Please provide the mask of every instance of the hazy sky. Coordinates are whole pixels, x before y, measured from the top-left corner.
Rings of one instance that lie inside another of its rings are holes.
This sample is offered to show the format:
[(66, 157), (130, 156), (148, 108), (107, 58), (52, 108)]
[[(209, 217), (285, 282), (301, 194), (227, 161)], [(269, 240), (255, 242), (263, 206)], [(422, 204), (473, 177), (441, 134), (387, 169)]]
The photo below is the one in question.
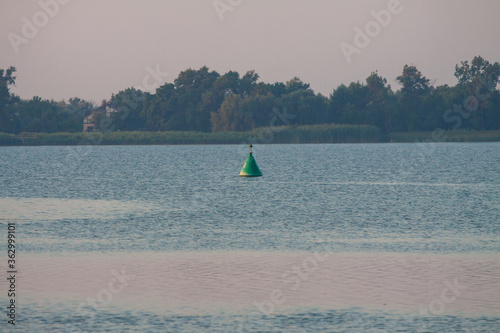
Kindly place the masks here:
[[(364, 79), (376, 69), (395, 88), (399, 88), (395, 80), (405, 64), (413, 64), (436, 85), (455, 84), (454, 66), (479, 54), (491, 62), (500, 61), (500, 0), (400, 0), (399, 7), (396, 0), (103, 0), (0, 0), (0, 68), (17, 67), (17, 82), (12, 91), (26, 99), (36, 95), (43, 98), (59, 100), (77, 96), (99, 102), (128, 87), (153, 87), (158, 84), (150, 72), (159, 69), (159, 81), (173, 82), (181, 70), (206, 66), (222, 74), (233, 69), (243, 74), (253, 68), (264, 82), (286, 81), (297, 75), (316, 91), (328, 95), (340, 84)], [(342, 42), (355, 47), (356, 26), (364, 31), (368, 23), (370, 43), (359, 37), (357, 50), (348, 62), (340, 46)], [(382, 15), (383, 25), (376, 23), (371, 11), (387, 10), (388, 5), (394, 13), (389, 17)]]

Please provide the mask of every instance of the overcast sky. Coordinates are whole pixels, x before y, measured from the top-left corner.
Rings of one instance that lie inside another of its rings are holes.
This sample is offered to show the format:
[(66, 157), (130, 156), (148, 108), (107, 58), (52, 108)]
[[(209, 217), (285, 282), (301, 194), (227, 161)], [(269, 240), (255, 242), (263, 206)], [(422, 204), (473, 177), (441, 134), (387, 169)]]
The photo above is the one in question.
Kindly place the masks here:
[[(286, 81), (296, 76), (309, 83), (314, 90), (328, 96), (339, 84), (365, 80), (374, 70), (387, 79), (394, 89), (399, 88), (395, 80), (405, 64), (413, 64), (436, 85), (455, 84), (454, 66), (464, 60), (470, 60), (477, 54), (492, 62), (500, 60), (500, 0), (400, 0), (399, 6), (392, 0), (140, 0), (0, 0), (0, 68), (17, 67), (17, 82), (12, 91), (24, 98), (30, 98), (36, 95), (48, 99), (62, 100), (77, 96), (97, 103), (128, 87), (141, 87), (148, 91), (158, 84), (151, 72), (159, 70), (157, 77), (161, 82), (172, 82), (182, 70), (189, 68), (197, 69), (205, 65), (221, 74), (233, 69), (241, 74), (254, 68), (264, 82)], [(391, 17), (381, 16), (382, 24), (376, 23), (371, 11), (387, 10), (389, 6), (392, 11)], [(356, 27), (364, 31), (368, 24), (370, 44), (360, 36), (355, 44)], [(340, 48), (350, 44), (350, 63)]]

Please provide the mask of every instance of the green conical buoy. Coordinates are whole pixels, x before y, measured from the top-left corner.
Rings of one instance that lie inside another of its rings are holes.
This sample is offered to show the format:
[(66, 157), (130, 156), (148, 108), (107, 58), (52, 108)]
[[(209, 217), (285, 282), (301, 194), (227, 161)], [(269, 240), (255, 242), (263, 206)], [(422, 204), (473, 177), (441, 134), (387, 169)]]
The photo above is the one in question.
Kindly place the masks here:
[(249, 144), (250, 151), (245, 163), (239, 175), (239, 176), (244, 177), (257, 177), (262, 176), (262, 174), (252, 154), (252, 146), (253, 145)]

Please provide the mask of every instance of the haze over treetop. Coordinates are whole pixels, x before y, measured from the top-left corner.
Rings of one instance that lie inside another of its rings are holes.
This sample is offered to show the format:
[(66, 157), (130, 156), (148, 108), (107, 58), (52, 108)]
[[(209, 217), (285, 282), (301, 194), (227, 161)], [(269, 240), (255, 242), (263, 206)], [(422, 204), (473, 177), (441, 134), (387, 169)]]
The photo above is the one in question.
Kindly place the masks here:
[[(387, 10), (390, 0), (312, 0), (248, 0), (236, 1), (220, 0), (233, 9), (225, 11), (221, 20), (214, 6), (214, 1), (166, 1), (76, 0), (68, 1), (54, 0), (60, 3), (58, 11), (44, 23), (40, 15), (35, 18), (41, 22), (38, 33), (32, 37), (28, 36), (28, 43), (19, 45), (19, 52), (15, 53), (6, 35), (11, 32), (24, 38), (22, 30), (26, 20), (35, 24), (34, 15), (44, 11), (37, 0), (3, 1), (0, 13), (0, 68), (15, 66), (18, 70), (19, 78), (13, 92), (26, 99), (39, 96), (45, 99), (61, 100), (76, 96), (97, 102), (120, 90), (141, 85), (149, 66), (171, 74), (163, 81), (172, 83), (179, 73), (187, 68), (199, 68), (205, 65), (221, 74), (233, 70), (241, 73), (254, 68), (264, 82), (284, 82), (297, 75), (315, 91), (328, 96), (333, 88), (343, 83), (362, 81), (375, 69), (393, 86), (397, 85), (396, 78), (405, 64), (416, 65), (435, 85), (454, 84), (453, 72), (448, 69), (460, 61), (480, 54), (491, 61), (499, 61), (500, 47), (498, 40), (500, 2), (487, 0), (400, 1), (401, 12), (392, 16), (389, 24), (380, 31), (360, 53), (353, 55), (351, 64), (347, 62), (339, 45), (344, 42), (354, 45), (355, 28), (365, 31), (366, 25), (375, 20), (371, 13)], [(41, 0), (48, 4), (53, 0)]]

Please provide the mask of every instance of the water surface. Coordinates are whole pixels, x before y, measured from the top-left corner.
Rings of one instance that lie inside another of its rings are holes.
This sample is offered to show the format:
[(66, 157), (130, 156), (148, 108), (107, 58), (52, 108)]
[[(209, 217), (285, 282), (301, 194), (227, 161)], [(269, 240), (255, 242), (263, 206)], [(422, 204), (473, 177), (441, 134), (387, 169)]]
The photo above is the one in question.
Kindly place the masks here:
[[(271, 331), (275, 332), (400, 331), (500, 331), (500, 256), (500, 168), (498, 162), (500, 143), (465, 144), (443, 143), (438, 144), (282, 145), (256, 145), (253, 153), (265, 177), (244, 179), (237, 176), (246, 157), (246, 147), (234, 146), (0, 147), (0, 215), (4, 240), (7, 220), (16, 221), (19, 249), (19, 329), (26, 331), (145, 331), (200, 332)], [(2, 304), (8, 302), (2, 293)]]

